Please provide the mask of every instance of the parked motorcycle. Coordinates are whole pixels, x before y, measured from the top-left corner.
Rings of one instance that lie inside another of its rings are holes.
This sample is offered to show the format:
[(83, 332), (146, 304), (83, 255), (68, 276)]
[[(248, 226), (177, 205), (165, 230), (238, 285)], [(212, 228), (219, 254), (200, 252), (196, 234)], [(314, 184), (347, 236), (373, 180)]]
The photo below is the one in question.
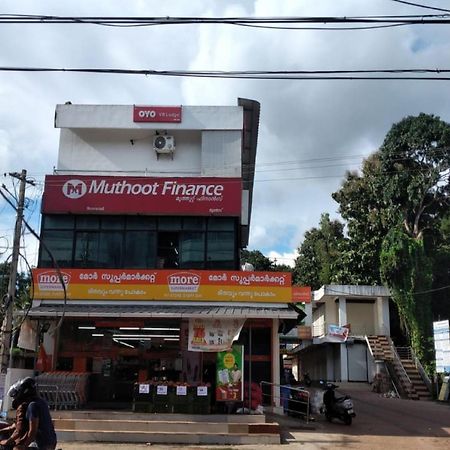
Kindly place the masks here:
[(337, 418), (343, 421), (347, 425), (351, 425), (353, 417), (356, 416), (351, 398), (347, 395), (336, 397), (335, 390), (339, 387), (332, 383), (321, 381), (321, 383), (324, 387), (325, 391), (323, 395), (323, 406), (320, 411), (326, 416), (327, 420), (331, 422), (333, 418)]

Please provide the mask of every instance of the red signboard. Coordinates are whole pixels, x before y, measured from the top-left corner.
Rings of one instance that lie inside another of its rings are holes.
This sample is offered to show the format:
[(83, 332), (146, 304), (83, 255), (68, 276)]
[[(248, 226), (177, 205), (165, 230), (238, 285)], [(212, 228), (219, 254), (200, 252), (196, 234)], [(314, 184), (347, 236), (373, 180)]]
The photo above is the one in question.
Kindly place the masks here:
[(74, 175), (46, 175), (45, 188), (42, 204), (42, 213), (122, 214), (179, 215), (199, 215), (240, 216), (241, 212), (242, 186), (241, 178), (170, 178), (136, 177), (88, 176)]
[(133, 122), (149, 122), (172, 123), (177, 123), (181, 122), (182, 114), (182, 110), (181, 106), (136, 106), (135, 104), (133, 111)]
[(293, 286), (292, 289), (292, 300), (297, 303), (298, 302), (310, 303), (311, 301), (311, 287), (307, 286)]

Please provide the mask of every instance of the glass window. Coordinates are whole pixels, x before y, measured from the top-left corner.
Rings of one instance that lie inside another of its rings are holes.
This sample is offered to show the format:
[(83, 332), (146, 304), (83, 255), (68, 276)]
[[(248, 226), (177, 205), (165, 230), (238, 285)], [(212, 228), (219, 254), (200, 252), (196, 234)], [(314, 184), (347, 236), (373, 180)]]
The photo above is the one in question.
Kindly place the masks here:
[(45, 216), (44, 215), (43, 229), (73, 229), (74, 225), (74, 216), (62, 215), (49, 215)]
[(101, 222), (101, 228), (104, 229), (124, 230), (125, 219), (124, 217), (116, 216), (105, 216), (107, 217), (102, 217)]
[(231, 270), (235, 269), (235, 236), (233, 232), (207, 232), (207, 262), (208, 268), (215, 269), (227, 269)]
[(98, 268), (120, 268), (122, 265), (123, 243), (123, 233), (119, 232), (104, 232), (99, 235)]
[(181, 230), (181, 217), (160, 217), (159, 220), (159, 229), (162, 230)]
[(93, 232), (76, 232), (76, 239), (74, 261), (74, 267), (91, 268), (96, 268), (98, 260), (99, 238), (99, 233)]
[(230, 217), (210, 217), (208, 221), (208, 230), (221, 231), (234, 231), (235, 227), (235, 219)]
[(205, 221), (203, 217), (185, 217), (183, 221), (183, 229), (186, 230), (204, 230), (205, 228)]
[(87, 216), (77, 216), (76, 223), (76, 228), (79, 229), (98, 229), (99, 227), (99, 217), (97, 216), (91, 216), (85, 215)]
[[(50, 251), (55, 259), (59, 267), (71, 267), (72, 263), (73, 233), (73, 231), (65, 231), (45, 230), (42, 234), (42, 240), (45, 245)], [(43, 246), (41, 247), (40, 267), (53, 267), (52, 261), (50, 256)]]
[(180, 247), (180, 266), (183, 268), (200, 269), (204, 268), (205, 246), (205, 234), (201, 232), (183, 232), (181, 236)]
[(127, 229), (132, 230), (156, 230), (156, 217), (140, 216), (128, 216), (127, 219)]
[(179, 268), (179, 233), (173, 232), (158, 232), (157, 264), (157, 268), (161, 269), (166, 268)]
[(155, 259), (156, 255), (156, 232), (138, 231), (127, 231), (125, 238), (124, 269), (125, 268), (135, 269), (156, 268), (156, 263)]

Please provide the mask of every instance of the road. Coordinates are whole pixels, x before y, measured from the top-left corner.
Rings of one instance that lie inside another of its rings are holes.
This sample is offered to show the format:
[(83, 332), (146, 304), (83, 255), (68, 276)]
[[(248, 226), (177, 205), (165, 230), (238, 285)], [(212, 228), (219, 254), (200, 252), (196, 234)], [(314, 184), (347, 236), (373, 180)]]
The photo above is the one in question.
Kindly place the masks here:
[(150, 445), (141, 444), (69, 443), (63, 442), (58, 446), (65, 450), (138, 450), (151, 448), (157, 450), (192, 450), (196, 449), (263, 450), (345, 450), (349, 449), (362, 450), (441, 450), (450, 449), (450, 403), (443, 403), (385, 398), (369, 391), (369, 387), (352, 389), (350, 385), (345, 390), (352, 396), (357, 416), (350, 427), (336, 420), (331, 423), (327, 422), (320, 416), (308, 426), (301, 420), (289, 418), (280, 421), (283, 428), (283, 445), (273, 445), (209, 446)]

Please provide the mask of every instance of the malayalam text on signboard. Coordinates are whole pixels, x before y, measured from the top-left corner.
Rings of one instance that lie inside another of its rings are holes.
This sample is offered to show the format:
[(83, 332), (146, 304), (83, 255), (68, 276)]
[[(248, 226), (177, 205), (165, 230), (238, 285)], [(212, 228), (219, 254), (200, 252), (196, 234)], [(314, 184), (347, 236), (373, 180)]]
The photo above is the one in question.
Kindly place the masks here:
[(33, 275), (34, 299), (52, 299), (59, 300), (64, 298), (64, 291), (61, 279), (62, 278), (68, 299), (79, 300), (155, 300), (198, 301), (249, 302), (261, 302), (284, 303), (292, 302), (291, 274), (287, 272), (250, 272), (236, 271), (178, 270), (142, 270), (92, 269), (61, 269), (60, 273), (53, 269), (33, 269)]

